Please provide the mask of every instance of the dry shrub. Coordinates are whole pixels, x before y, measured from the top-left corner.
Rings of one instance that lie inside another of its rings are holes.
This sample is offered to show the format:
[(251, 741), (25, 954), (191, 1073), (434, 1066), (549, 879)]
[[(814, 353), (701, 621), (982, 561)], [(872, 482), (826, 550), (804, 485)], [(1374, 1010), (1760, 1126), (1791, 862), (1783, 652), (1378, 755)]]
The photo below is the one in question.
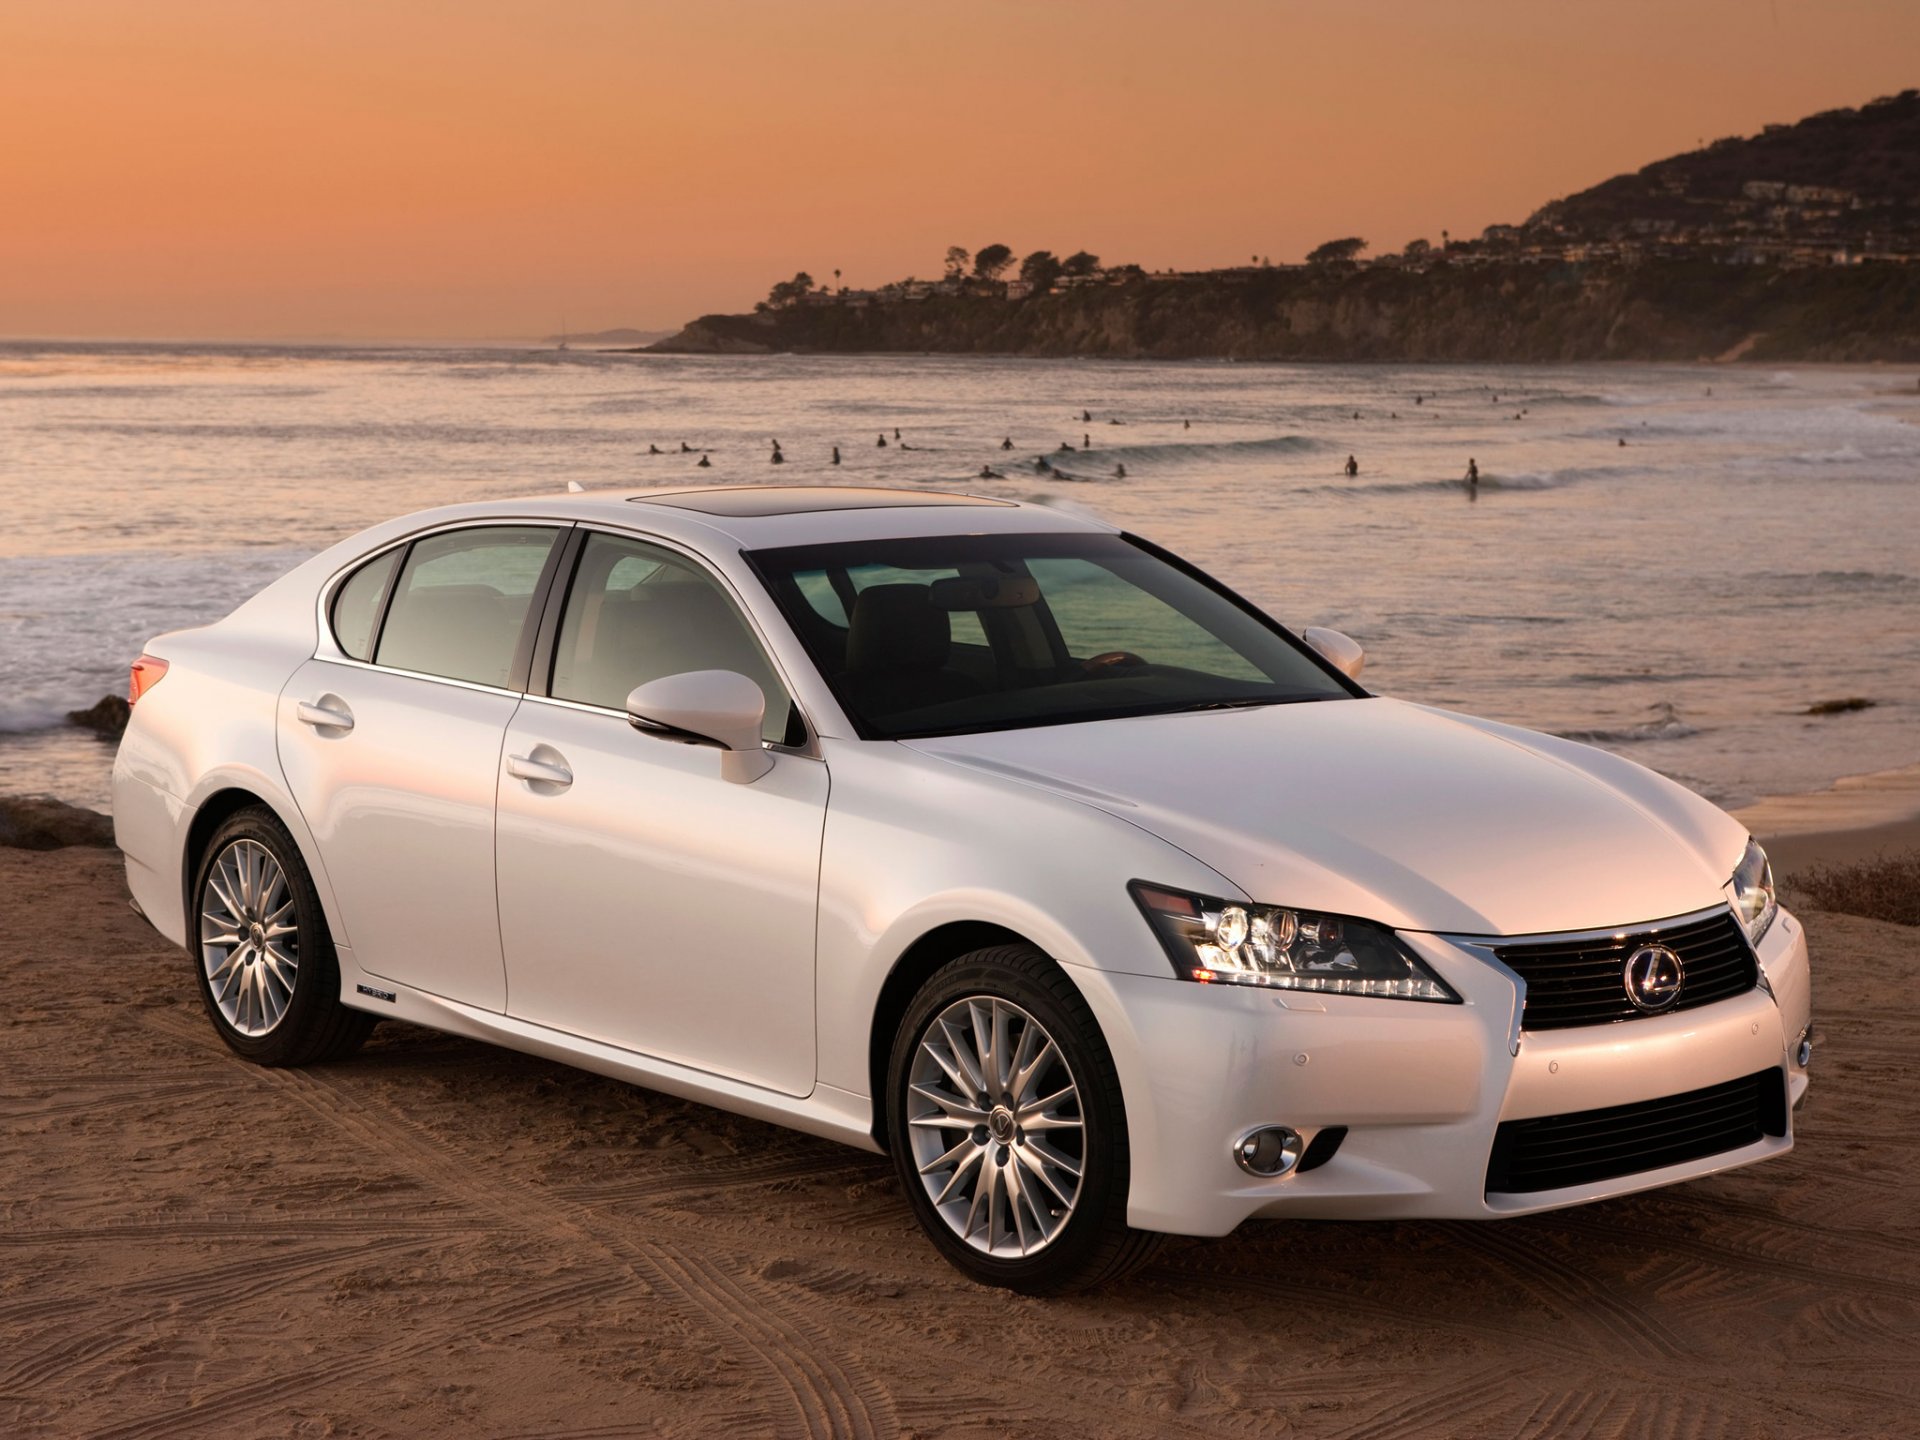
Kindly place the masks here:
[(1910, 926), (1920, 926), (1920, 849), (1892, 856), (1883, 855), (1853, 864), (1817, 866), (1796, 875), (1787, 883), (1797, 899), (1817, 909), (1844, 913)]

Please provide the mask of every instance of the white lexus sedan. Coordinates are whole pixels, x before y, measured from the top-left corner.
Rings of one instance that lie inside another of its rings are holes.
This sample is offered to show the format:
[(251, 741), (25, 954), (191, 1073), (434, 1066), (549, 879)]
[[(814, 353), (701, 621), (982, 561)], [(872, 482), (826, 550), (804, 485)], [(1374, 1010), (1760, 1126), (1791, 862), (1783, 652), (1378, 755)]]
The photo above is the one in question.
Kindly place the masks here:
[(1357, 644), (1332, 631), (1294, 633), (1148, 540), (1047, 508), (971, 496), (876, 489), (751, 487), (584, 495), (456, 506), (391, 521), (326, 550), (211, 626), (157, 637), (133, 668), (134, 711), (114, 771), (115, 828), (138, 909), (187, 951), (213, 1028), (236, 1053), (271, 1066), (345, 1056), (386, 1016), (523, 1050), (893, 1156), (908, 1202), (939, 1251), (976, 1280), (1037, 1293), (1097, 1285), (1145, 1261), (1164, 1234), (1221, 1236), (1251, 1217), (1506, 1217), (1641, 1191), (1785, 1153), (1811, 1050), (1808, 958), (1801, 926), (1776, 904), (1766, 857), (1732, 818), (1681, 787), (1602, 750), (1367, 693)]

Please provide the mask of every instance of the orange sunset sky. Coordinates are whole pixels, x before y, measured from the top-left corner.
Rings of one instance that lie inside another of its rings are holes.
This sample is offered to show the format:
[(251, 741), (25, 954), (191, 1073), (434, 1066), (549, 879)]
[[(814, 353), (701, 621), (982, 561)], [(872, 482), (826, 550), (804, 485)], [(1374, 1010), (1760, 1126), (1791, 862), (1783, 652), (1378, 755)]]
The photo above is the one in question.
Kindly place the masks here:
[(6, 0), (0, 7), (0, 337), (510, 337), (624, 324), (666, 329), (707, 310), (744, 308), (796, 268), (861, 286), (937, 270), (948, 243), (1076, 250), (1159, 268), (1294, 259), (1326, 237), (1360, 233), (1382, 248), (1520, 219), (1541, 202), (1697, 143), (1920, 84), (1920, 5), (1911, 0), (1228, 0), (976, 3), (720, 0), (323, 0)]

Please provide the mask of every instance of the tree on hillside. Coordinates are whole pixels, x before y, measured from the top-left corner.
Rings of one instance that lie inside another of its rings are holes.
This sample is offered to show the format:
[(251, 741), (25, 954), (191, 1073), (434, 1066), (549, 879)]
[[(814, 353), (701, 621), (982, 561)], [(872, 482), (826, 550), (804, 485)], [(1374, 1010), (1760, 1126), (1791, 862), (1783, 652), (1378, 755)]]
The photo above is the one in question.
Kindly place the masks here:
[(971, 256), (965, 248), (955, 245), (948, 248), (945, 257), (945, 268), (948, 278), (956, 278), (966, 272)]
[(1415, 260), (1427, 258), (1431, 253), (1433, 248), (1430, 242), (1423, 238), (1415, 238), (1407, 242), (1403, 253), (1407, 259)]
[(995, 281), (1013, 260), (1013, 252), (1009, 246), (1002, 244), (991, 244), (978, 250), (974, 257), (974, 274), (983, 281)]
[(1028, 284), (1035, 293), (1044, 293), (1050, 290), (1057, 281), (1062, 271), (1062, 264), (1051, 252), (1043, 249), (1031, 253), (1022, 261), (1019, 271), (1020, 278)]
[(814, 287), (812, 277), (805, 272), (799, 272), (789, 281), (776, 283), (769, 292), (768, 303), (772, 308), (782, 308), (796, 304)]
[(1096, 273), (1100, 267), (1099, 257), (1087, 251), (1081, 250), (1067, 257), (1061, 262), (1063, 275), (1074, 277), (1084, 277)]
[(1326, 242), (1309, 252), (1306, 258), (1309, 264), (1320, 265), (1355, 261), (1369, 243), (1361, 237), (1347, 237)]

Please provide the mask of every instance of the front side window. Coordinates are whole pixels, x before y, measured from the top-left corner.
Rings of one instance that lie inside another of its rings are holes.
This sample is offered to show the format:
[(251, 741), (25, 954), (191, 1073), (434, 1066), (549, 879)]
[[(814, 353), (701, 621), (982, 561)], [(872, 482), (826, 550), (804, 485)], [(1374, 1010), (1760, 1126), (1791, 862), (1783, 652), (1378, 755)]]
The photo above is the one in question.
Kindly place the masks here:
[(597, 531), (586, 538), (568, 596), (555, 647), (550, 693), (557, 698), (624, 711), (631, 690), (652, 680), (689, 671), (732, 670), (754, 680), (767, 700), (762, 738), (774, 743), (800, 743), (804, 733), (786, 690), (731, 597), (702, 568), (669, 550)]
[(1356, 693), (1290, 635), (1206, 581), (1122, 535), (1065, 534), (918, 537), (756, 551), (748, 556), (839, 698), (867, 735), (878, 738), (966, 732), (1201, 709), (1350, 698)]
[(559, 531), (551, 527), (504, 526), (461, 529), (421, 539), (410, 547), (380, 631), (374, 659), (380, 665), (506, 688), (544, 567)]

